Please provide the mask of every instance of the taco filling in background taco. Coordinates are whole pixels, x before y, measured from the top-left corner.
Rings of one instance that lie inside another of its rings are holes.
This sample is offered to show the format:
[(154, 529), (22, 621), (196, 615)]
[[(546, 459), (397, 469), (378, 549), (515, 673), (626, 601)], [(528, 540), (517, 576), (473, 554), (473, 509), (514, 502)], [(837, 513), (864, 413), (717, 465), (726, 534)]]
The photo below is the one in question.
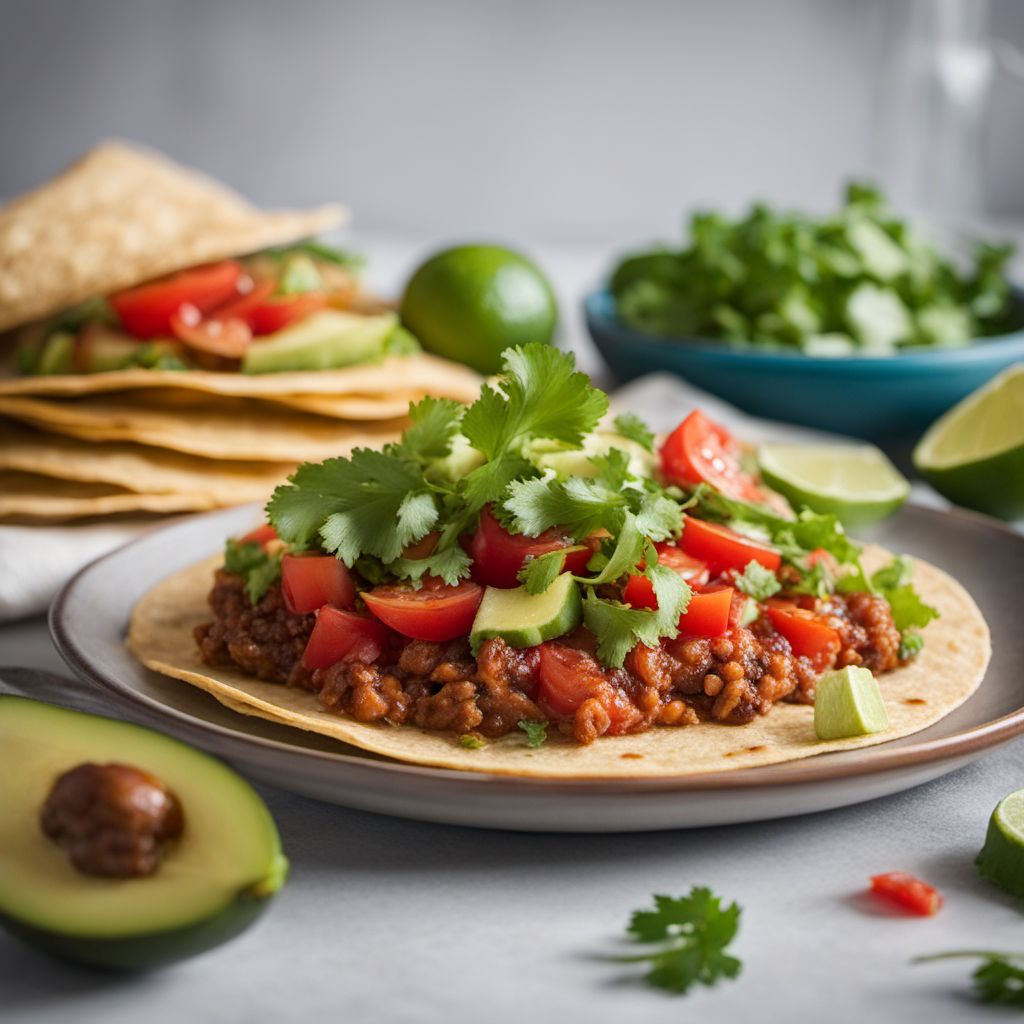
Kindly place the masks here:
[[(851, 741), (860, 745), (923, 728), (964, 700), (978, 683), (988, 656), (987, 630), (966, 592), (938, 570), (873, 550), (865, 556), (833, 516), (793, 512), (745, 469), (743, 453), (729, 433), (694, 410), (660, 447), (638, 418), (626, 415), (601, 430), (608, 401), (564, 355), (540, 345), (507, 351), (504, 377), (469, 408), (430, 398), (411, 409), (412, 424), (398, 444), (300, 468), (267, 505), (268, 525), (229, 543), (207, 598), (213, 621), (198, 605), (211, 563), (184, 571), (146, 596), (134, 615), (130, 643), (146, 665), (201, 685), (233, 708), (332, 735), (394, 757), (507, 771), (509, 746), (601, 747), (611, 737), (638, 737), (710, 722), (761, 730), (780, 710), (813, 703), (816, 680), (833, 667), (865, 666), (906, 697), (888, 734)], [(809, 708), (780, 722), (758, 763), (817, 752)], [(731, 740), (695, 741), (698, 765), (743, 742), (730, 729)], [(941, 612), (960, 633), (957, 644), (935, 619)], [(937, 647), (923, 672), (916, 663), (934, 637)], [(928, 680), (944, 660), (958, 677)], [(175, 655), (193, 630), (193, 653)], [(686, 740), (671, 743), (685, 758)]]

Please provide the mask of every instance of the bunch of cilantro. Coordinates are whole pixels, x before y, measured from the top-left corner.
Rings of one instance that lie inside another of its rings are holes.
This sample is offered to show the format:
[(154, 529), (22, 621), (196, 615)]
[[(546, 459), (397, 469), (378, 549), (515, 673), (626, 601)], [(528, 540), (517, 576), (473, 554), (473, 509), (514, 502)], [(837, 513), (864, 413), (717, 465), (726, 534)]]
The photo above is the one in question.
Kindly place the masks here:
[(610, 284), (621, 320), (642, 331), (668, 337), (698, 336), (721, 339), (739, 345), (798, 347), (809, 354), (836, 355), (861, 350), (883, 355), (908, 346), (958, 347), (979, 336), (999, 333), (1009, 326), (1012, 297), (1005, 270), (1014, 247), (979, 244), (963, 270), (888, 211), (883, 196), (870, 186), (849, 184), (842, 209), (821, 219), (756, 204), (737, 221), (715, 212), (699, 212), (691, 218), (689, 246), (677, 250), (662, 248), (625, 258), (614, 271)]

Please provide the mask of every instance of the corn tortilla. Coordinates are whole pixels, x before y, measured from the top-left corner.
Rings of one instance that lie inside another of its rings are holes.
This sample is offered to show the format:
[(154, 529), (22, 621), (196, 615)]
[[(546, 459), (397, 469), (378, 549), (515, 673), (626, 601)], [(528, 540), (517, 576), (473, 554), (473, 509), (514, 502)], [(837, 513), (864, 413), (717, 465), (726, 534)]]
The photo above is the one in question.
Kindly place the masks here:
[(55, 522), (94, 516), (141, 512), (164, 513), (202, 511), (219, 507), (223, 504), (206, 495), (167, 493), (157, 494), (141, 493), (106, 484), (62, 479), (15, 471), (0, 471), (0, 520), (21, 520)]
[(96, 443), (32, 430), (13, 423), (0, 423), (0, 471), (18, 471), (57, 479), (105, 485), (144, 494), (176, 494), (200, 497), (211, 503), (208, 507), (220, 507), (265, 499), (295, 468), (295, 463), (216, 461), (173, 451), (123, 442)]
[[(938, 608), (942, 617), (924, 628), (925, 648), (911, 664), (878, 677), (892, 726), (886, 733), (826, 742), (815, 738), (812, 707), (779, 703), (768, 714), (743, 727), (708, 723), (680, 728), (658, 727), (637, 735), (601, 738), (584, 747), (555, 734), (539, 749), (527, 748), (523, 735), (508, 735), (475, 750), (462, 749), (454, 735), (404, 726), (365, 723), (321, 710), (313, 693), (256, 680), (240, 672), (203, 664), (191, 635), (194, 627), (211, 619), (206, 602), (214, 570), (222, 563), (219, 554), (173, 575), (145, 594), (132, 613), (128, 639), (129, 648), (150, 669), (201, 688), (234, 711), (331, 737), (358, 748), (405, 762), (471, 771), (548, 778), (642, 778), (679, 777), (786, 762), (828, 752), (863, 748), (917, 732), (940, 720), (969, 698), (982, 680), (991, 652), (989, 631), (979, 609), (961, 585), (944, 572), (919, 560), (914, 567), (913, 582), (926, 601)], [(873, 546), (864, 553), (868, 569), (884, 563), (891, 556)]]
[(108, 142), (94, 149), (49, 182), (0, 209), (0, 331), (46, 317), (86, 299), (105, 295), (185, 268), (296, 241), (334, 227), (345, 218), (344, 208), (333, 204), (308, 211), (263, 212), (220, 183), (149, 150), (121, 142)]
[(21, 396), (0, 396), (0, 414), (44, 430), (85, 440), (135, 442), (213, 459), (246, 460), (295, 463), (320, 460), (349, 453), (356, 446), (376, 447), (398, 439), (408, 420), (404, 419), (354, 423), (284, 409), (269, 416), (265, 410), (250, 405), (221, 403), (211, 409), (209, 403), (193, 407), (185, 403), (155, 405), (144, 395), (106, 395), (67, 402)]
[(386, 396), (396, 392), (437, 395), (471, 403), (478, 395), (482, 378), (465, 366), (424, 353), (415, 355), (392, 357), (383, 361), (334, 370), (296, 371), (255, 375), (239, 373), (221, 373), (202, 370), (151, 370), (138, 368), (88, 374), (13, 376), (13, 361), (6, 366), (6, 376), (0, 374), (0, 396), (73, 397), (116, 391), (176, 388), (216, 395), (273, 399), (282, 396)]

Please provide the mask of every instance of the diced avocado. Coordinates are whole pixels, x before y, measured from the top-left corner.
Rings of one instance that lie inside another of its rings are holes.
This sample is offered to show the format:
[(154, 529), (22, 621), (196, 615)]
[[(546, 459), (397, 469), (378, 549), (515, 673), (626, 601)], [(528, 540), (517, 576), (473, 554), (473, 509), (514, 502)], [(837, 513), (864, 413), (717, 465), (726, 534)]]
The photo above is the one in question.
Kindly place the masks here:
[(870, 670), (859, 666), (849, 666), (825, 673), (815, 686), (814, 723), (817, 736), (822, 740), (840, 739), (882, 732), (889, 728), (889, 719), (877, 682)]
[(467, 438), (461, 433), (457, 433), (453, 436), (449, 454), (442, 459), (430, 464), (426, 473), (431, 480), (440, 481), (456, 481), (467, 475), (486, 461), (485, 455), (471, 445)]
[(523, 586), (510, 589), (487, 587), (475, 618), (470, 634), (470, 645), (475, 654), (483, 640), (500, 637), (513, 648), (531, 647), (570, 632), (578, 627), (582, 619), (582, 603), (578, 586), (571, 573), (564, 573), (555, 579), (549, 588), (541, 594), (530, 595)]
[(759, 618), (761, 611), (757, 601), (751, 597), (744, 595), (745, 598), (739, 621), (739, 626), (745, 627), (751, 624)]
[(323, 286), (323, 281), (312, 258), (308, 254), (300, 253), (287, 257), (278, 282), (278, 292), (283, 295), (291, 295), (320, 290)]
[(39, 375), (54, 375), (71, 373), (75, 370), (73, 361), (75, 345), (75, 336), (69, 332), (59, 331), (50, 335), (45, 341), (35, 366), (34, 372)]
[(251, 344), (242, 360), (241, 371), (252, 374), (298, 370), (318, 370), (342, 367), (379, 358), (384, 354), (385, 344), (399, 322), (395, 313), (386, 313), (366, 316), (327, 308)]
[(390, 356), (414, 355), (422, 351), (422, 347), (416, 337), (403, 326), (398, 324), (386, 339), (383, 348), (383, 355)]
[[(151, 730), (136, 725), (61, 708), (20, 697), (0, 695), (0, 744), (6, 766), (0, 777), (0, 926), (53, 954), (95, 966), (123, 969), (150, 968), (196, 955), (239, 934), (258, 918), (287, 876), (287, 864), (272, 817), (260, 797), (240, 776), (212, 757)], [(82, 873), (73, 866), (65, 850), (41, 831), (39, 813), (58, 775), (86, 762), (130, 765), (156, 776), (180, 801), (185, 825), (153, 874), (136, 878), (106, 878)]]
[(629, 458), (629, 469), (635, 475), (641, 478), (653, 476), (656, 464), (655, 456), (637, 442), (613, 432), (597, 430), (584, 438), (582, 449), (570, 450), (535, 447), (526, 456), (540, 469), (552, 469), (559, 477), (572, 477), (595, 478), (600, 470), (591, 456), (607, 454), (613, 448), (624, 451)]

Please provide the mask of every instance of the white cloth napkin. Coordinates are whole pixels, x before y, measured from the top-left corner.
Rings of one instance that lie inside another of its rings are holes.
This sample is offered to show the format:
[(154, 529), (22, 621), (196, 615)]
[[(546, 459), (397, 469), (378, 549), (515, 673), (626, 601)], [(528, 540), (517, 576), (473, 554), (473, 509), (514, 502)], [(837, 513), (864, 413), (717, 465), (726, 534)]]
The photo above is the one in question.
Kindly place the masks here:
[(0, 526), (0, 621), (9, 621), (44, 611), (63, 584), (87, 563), (116, 548), (156, 525), (153, 519), (145, 521), (120, 521), (114, 524), (55, 526)]

